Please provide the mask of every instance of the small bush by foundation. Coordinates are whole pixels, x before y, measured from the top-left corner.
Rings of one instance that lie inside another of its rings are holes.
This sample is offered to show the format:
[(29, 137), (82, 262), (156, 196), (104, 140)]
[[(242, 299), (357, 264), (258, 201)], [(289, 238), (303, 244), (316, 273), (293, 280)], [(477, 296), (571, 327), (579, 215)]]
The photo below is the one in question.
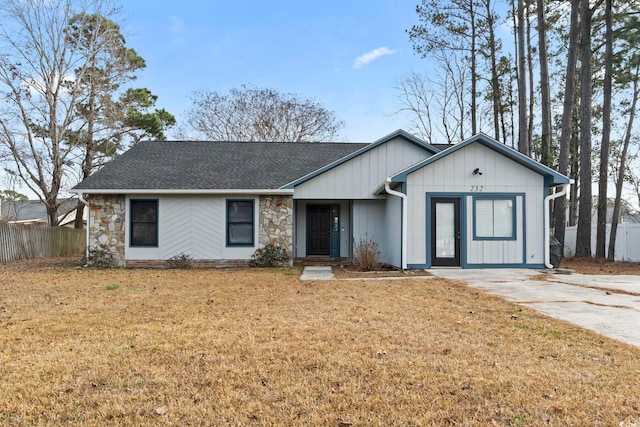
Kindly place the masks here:
[(261, 248), (257, 249), (252, 255), (248, 266), (255, 267), (263, 267), (284, 266), (289, 264), (290, 258), (288, 253), (285, 249), (278, 245), (268, 244)]
[(365, 239), (361, 239), (354, 247), (353, 264), (359, 271), (370, 271), (377, 270), (380, 265), (380, 253), (378, 247), (378, 243), (372, 240)]
[(193, 264), (193, 258), (187, 254), (181, 253), (176, 255), (175, 255), (170, 258), (166, 261), (167, 268), (172, 269), (188, 269), (192, 268)]

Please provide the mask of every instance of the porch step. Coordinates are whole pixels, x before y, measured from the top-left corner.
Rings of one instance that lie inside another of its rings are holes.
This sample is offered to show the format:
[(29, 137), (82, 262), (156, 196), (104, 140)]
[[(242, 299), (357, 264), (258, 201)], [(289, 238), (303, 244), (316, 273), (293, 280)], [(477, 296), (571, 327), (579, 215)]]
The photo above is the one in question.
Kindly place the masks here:
[(351, 265), (352, 261), (348, 258), (332, 257), (306, 257), (304, 258), (295, 258), (293, 262), (293, 266), (338, 266)]
[(332, 267), (328, 266), (305, 266), (302, 274), (299, 279), (303, 281), (314, 280), (335, 280), (335, 275), (333, 274)]

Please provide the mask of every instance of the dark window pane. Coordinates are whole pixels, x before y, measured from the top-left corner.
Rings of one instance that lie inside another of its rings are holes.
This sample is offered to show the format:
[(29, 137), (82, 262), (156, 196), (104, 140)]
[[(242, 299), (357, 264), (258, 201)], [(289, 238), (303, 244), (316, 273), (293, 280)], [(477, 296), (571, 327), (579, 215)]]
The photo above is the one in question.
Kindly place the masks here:
[(157, 240), (156, 238), (157, 234), (157, 227), (155, 223), (133, 223), (132, 226), (132, 244), (141, 245), (157, 245)]
[(253, 203), (250, 201), (233, 201), (229, 203), (229, 222), (252, 222), (253, 212)]
[(253, 245), (254, 241), (254, 200), (229, 200), (227, 203), (227, 245)]
[(132, 204), (132, 221), (137, 222), (155, 222), (157, 217), (157, 201), (133, 201)]
[(253, 244), (253, 223), (229, 223), (229, 244)]
[(131, 234), (130, 241), (131, 246), (155, 246), (158, 242), (158, 200), (132, 200), (130, 205), (131, 207), (131, 225), (130, 230)]

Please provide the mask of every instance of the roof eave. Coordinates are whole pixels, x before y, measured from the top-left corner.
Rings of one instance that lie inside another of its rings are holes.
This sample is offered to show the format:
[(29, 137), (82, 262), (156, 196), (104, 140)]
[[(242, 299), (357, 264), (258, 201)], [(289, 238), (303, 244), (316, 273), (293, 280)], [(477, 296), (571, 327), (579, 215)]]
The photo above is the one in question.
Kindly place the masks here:
[(68, 192), (79, 194), (155, 194), (178, 195), (217, 195), (232, 194), (285, 195), (293, 195), (294, 191), (287, 189), (81, 189), (73, 188)]

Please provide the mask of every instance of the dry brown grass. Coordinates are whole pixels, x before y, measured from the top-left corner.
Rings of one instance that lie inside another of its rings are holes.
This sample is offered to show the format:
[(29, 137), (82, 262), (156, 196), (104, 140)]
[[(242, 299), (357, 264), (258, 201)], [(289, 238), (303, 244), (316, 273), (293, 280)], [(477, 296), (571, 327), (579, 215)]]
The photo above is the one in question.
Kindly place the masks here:
[(571, 425), (612, 426), (640, 421), (638, 390), (640, 371), (640, 350), (541, 315), (459, 283), (439, 279), (371, 282), (298, 282), (298, 270), (76, 270), (68, 265), (0, 264), (0, 425), (326, 425), (330, 426), (411, 425)]
[(394, 268), (379, 269), (374, 271), (360, 271), (356, 266), (337, 266), (332, 269), (334, 274), (337, 279), (376, 279), (392, 277), (417, 278), (419, 277), (432, 276), (432, 274), (423, 269), (409, 270), (402, 271)]
[(636, 262), (623, 262), (619, 261), (613, 262), (597, 258), (585, 258), (573, 257), (571, 258), (563, 258), (561, 264), (561, 268), (565, 268), (574, 270), (579, 273), (583, 274), (598, 275), (604, 274), (623, 275), (640, 275), (640, 263)]

